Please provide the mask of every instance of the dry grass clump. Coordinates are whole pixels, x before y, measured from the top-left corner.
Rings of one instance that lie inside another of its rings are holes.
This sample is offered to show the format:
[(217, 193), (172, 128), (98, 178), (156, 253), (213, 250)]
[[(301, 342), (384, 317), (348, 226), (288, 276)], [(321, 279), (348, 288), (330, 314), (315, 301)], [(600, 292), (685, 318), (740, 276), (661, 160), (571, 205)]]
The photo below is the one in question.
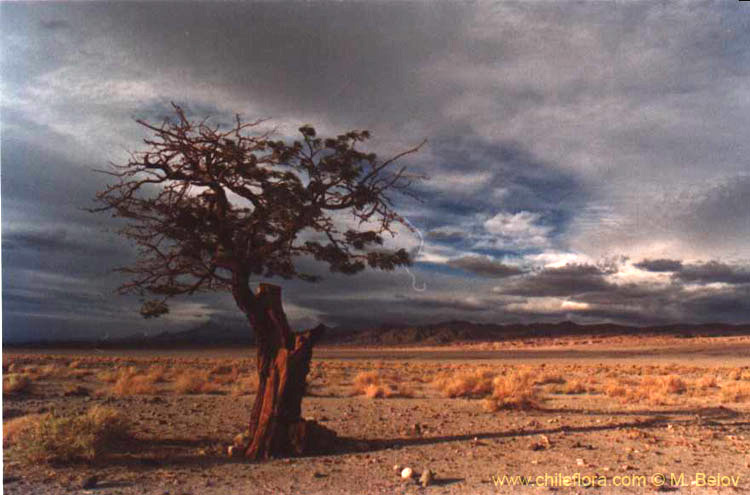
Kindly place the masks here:
[(146, 372), (146, 376), (154, 383), (162, 383), (167, 381), (167, 370), (165, 366), (161, 365), (151, 365)]
[(397, 396), (406, 397), (411, 395), (411, 391), (388, 380), (377, 371), (369, 371), (367, 372), (361, 372), (356, 375), (353, 384), (352, 391), (352, 395), (363, 395), (368, 398), (385, 398)]
[(259, 379), (257, 373), (236, 379), (230, 390), (231, 395), (236, 396), (249, 395), (257, 392), (259, 384)]
[(16, 443), (19, 437), (25, 434), (25, 432), (36, 425), (44, 415), (40, 414), (29, 414), (31, 415), (20, 416), (3, 423), (3, 447), (6, 448)]
[(192, 369), (189, 369), (184, 371), (176, 377), (173, 387), (174, 391), (179, 394), (202, 394), (217, 393), (221, 391), (220, 385), (212, 382), (208, 371)]
[(237, 382), (240, 375), (239, 369), (235, 366), (230, 366), (227, 365), (223, 366), (218, 366), (213, 369), (210, 373), (212, 381), (218, 384), (222, 385), (226, 385), (231, 384)]
[(117, 410), (104, 406), (94, 406), (85, 414), (77, 416), (57, 416), (53, 414), (36, 415), (19, 418), (16, 424), (12, 425), (13, 433), (9, 436), (4, 435), (4, 444), (8, 444), (19, 457), (28, 462), (62, 463), (83, 460), (92, 460), (101, 455), (114, 441), (127, 438), (129, 434), (129, 423)]
[(513, 371), (507, 375), (495, 377), (492, 382), (492, 395), (484, 401), (484, 406), (487, 411), (494, 412), (503, 409), (512, 409), (523, 410), (539, 408), (543, 399), (535, 386), (535, 379), (533, 374), (527, 371)]
[(561, 388), (561, 392), (568, 395), (581, 394), (588, 392), (588, 387), (579, 379), (573, 379), (564, 383)]
[(140, 395), (148, 395), (157, 393), (158, 389), (155, 383), (159, 377), (152, 373), (140, 374), (136, 367), (130, 367), (119, 371), (113, 384), (108, 390), (109, 394), (117, 396)]
[(740, 382), (733, 382), (721, 387), (721, 395), (723, 400), (727, 402), (744, 402), (750, 400), (750, 383)]
[(20, 395), (31, 391), (32, 384), (32, 380), (30, 376), (25, 374), (10, 374), (3, 376), (3, 394), (8, 395)]
[(440, 391), (443, 396), (451, 398), (462, 397), (480, 397), (485, 396), (492, 392), (493, 388), (493, 380), (496, 374), (487, 370), (475, 370), (450, 374), (440, 377), (433, 381), (433, 386)]
[(648, 375), (642, 378), (639, 383), (633, 384), (631, 380), (621, 379), (615, 381), (611, 381), (605, 386), (604, 390), (605, 394), (611, 397), (619, 398), (622, 403), (638, 403), (645, 402), (656, 405), (670, 404), (670, 397), (679, 394), (683, 394), (687, 389), (687, 385), (683, 379), (675, 375), (656, 376)]
[(712, 388), (718, 387), (717, 381), (717, 377), (712, 374), (705, 374), (696, 380), (694, 385), (697, 389), (704, 390)]

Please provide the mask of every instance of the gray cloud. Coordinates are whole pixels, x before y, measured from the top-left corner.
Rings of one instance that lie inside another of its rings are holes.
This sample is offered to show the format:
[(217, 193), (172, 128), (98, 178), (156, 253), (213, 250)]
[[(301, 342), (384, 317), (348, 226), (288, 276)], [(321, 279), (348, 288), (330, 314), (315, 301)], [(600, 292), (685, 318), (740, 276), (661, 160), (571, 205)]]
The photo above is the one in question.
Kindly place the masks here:
[(607, 270), (597, 266), (585, 264), (568, 264), (562, 267), (546, 268), (523, 279), (504, 284), (497, 288), (496, 292), (509, 295), (541, 297), (542, 296), (569, 296), (592, 292), (606, 291), (611, 289), (611, 284), (606, 280)]
[(664, 258), (660, 259), (645, 259), (640, 262), (634, 264), (635, 267), (652, 272), (674, 272), (682, 270), (683, 265), (681, 261)]
[[(178, 304), (168, 320), (145, 323), (131, 316), (138, 301), (112, 298), (111, 292), (122, 280), (109, 269), (134, 261), (134, 251), (111, 233), (116, 226), (108, 218), (83, 212), (107, 178), (90, 172), (142, 146), (143, 134), (132, 118), (159, 120), (168, 113), (170, 100), (183, 104), (193, 116), (227, 123), (236, 111), (249, 118), (272, 117), (282, 137), (308, 121), (324, 133), (364, 127), (374, 131), (373, 149), (388, 154), (429, 137), (429, 145), (405, 163), (432, 178), (417, 187), (424, 201), (395, 200), (403, 214), (426, 235), (424, 250), (413, 271), (429, 292), (412, 295), (409, 274), (369, 272), (350, 279), (327, 273), (319, 286), (284, 282), (290, 313), (299, 322), (320, 318), (328, 322), (425, 321), (463, 317), (485, 321), (545, 321), (569, 317), (587, 321), (641, 322), (747, 320), (748, 260), (750, 256), (750, 181), (746, 161), (750, 147), (741, 130), (750, 127), (749, 23), (740, 4), (705, 2), (677, 5), (637, 2), (613, 6), (607, 3), (346, 3), (314, 5), (290, 3), (124, 3), (0, 3), (0, 69), (2, 77), (3, 306), (6, 332), (18, 335), (145, 331), (161, 324), (175, 328), (205, 317), (230, 317), (236, 312), (227, 294), (201, 296)], [(626, 255), (642, 270), (597, 266), (595, 259)], [(545, 260), (576, 259), (576, 264), (548, 266)], [(513, 266), (534, 267), (527, 274)]]
[(505, 278), (525, 273), (525, 271), (517, 266), (509, 265), (491, 259), (486, 257), (478, 256), (466, 256), (460, 258), (454, 259), (447, 262), (448, 266), (465, 270), (484, 277), (493, 278)]
[(681, 281), (686, 282), (705, 284), (712, 283), (741, 284), (750, 284), (750, 269), (745, 267), (733, 266), (717, 261), (712, 261), (701, 264), (697, 264), (685, 265), (681, 270), (674, 274), (675, 278)]

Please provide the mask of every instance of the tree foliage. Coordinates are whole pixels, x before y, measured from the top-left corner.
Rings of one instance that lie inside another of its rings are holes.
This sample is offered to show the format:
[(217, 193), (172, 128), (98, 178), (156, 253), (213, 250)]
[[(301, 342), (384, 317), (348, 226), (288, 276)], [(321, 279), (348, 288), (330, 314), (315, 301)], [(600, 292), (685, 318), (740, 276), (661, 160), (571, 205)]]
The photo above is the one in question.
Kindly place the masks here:
[(176, 116), (157, 125), (141, 120), (136, 121), (151, 133), (144, 151), (131, 153), (129, 161), (107, 172), (118, 180), (96, 195), (100, 211), (106, 210), (128, 222), (119, 232), (138, 246), (138, 259), (134, 265), (118, 269), (132, 277), (119, 291), (160, 296), (161, 301), (151, 301), (141, 310), (145, 317), (166, 313), (165, 299), (202, 290), (237, 289), (237, 284), (246, 284), (249, 277), (319, 280), (319, 275), (300, 271), (298, 260), (306, 256), (327, 264), (330, 270), (352, 275), (368, 267), (387, 270), (410, 263), (407, 251), (384, 249), (384, 235), (394, 234), (394, 226), (404, 220), (394, 211), (390, 192), (409, 193), (413, 177), (405, 175), (405, 167), (393, 168), (399, 158), (419, 150), (420, 145), (383, 161), (376, 154), (363, 152), (357, 147), (371, 137), (368, 131), (350, 131), (333, 137), (321, 138), (309, 124), (299, 129), (299, 138), (291, 142), (275, 139), (272, 132), (259, 132), (261, 121), (243, 122), (238, 115), (232, 128), (225, 131), (217, 125), (190, 121), (181, 107), (173, 105)]

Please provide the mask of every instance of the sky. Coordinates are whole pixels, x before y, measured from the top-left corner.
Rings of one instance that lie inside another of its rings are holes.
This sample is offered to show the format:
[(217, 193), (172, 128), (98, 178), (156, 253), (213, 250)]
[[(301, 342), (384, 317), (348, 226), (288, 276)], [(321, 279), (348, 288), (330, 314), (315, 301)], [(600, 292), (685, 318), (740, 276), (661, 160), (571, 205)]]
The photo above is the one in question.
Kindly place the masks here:
[(135, 250), (112, 232), (118, 224), (106, 215), (86, 212), (108, 178), (93, 171), (126, 161), (128, 151), (142, 150), (146, 133), (133, 119), (161, 122), (175, 101), (196, 118), (226, 119), (239, 112), (245, 119), (269, 118), (281, 138), (292, 136), (300, 125), (312, 124), (321, 135), (368, 128), (374, 136), (365, 148), (386, 157), (428, 139), (427, 145), (403, 161), (410, 171), (430, 177), (416, 186), (422, 201), (400, 198), (396, 206), (416, 230), (403, 229), (390, 245), (407, 248), (415, 259), (410, 271), (369, 271), (350, 277), (322, 272), (321, 283), (283, 282), (286, 310), (296, 329), (322, 322), (345, 327), (458, 320), (501, 323), (573, 320), (579, 323), (609, 322), (633, 325), (750, 321), (750, 6), (740, 2), (400, 2), (0, 3), (0, 81), (3, 337), (6, 341), (114, 336), (186, 329), (209, 321), (235, 324), (242, 319), (229, 294), (206, 294), (173, 301), (167, 318), (142, 320), (137, 299), (113, 294), (124, 279), (111, 269), (134, 262)]

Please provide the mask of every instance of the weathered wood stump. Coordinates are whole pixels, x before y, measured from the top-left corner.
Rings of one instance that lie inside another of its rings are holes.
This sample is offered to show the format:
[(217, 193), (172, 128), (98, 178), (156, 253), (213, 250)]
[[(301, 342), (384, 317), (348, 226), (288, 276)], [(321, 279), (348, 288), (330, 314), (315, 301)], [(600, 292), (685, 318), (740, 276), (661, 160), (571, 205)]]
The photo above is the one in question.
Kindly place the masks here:
[(337, 436), (334, 432), (314, 422), (301, 418), (301, 404), (306, 388), (306, 377), (309, 372), (313, 346), (323, 335), (326, 326), (322, 325), (303, 333), (293, 334), (282, 307), (280, 287), (269, 284), (261, 284), (247, 315), (256, 334), (257, 346), (257, 364), (259, 376), (259, 385), (249, 424), (249, 441), (245, 451), (245, 457), (252, 460), (260, 460), (272, 457), (292, 456), (322, 452), (330, 449)]

